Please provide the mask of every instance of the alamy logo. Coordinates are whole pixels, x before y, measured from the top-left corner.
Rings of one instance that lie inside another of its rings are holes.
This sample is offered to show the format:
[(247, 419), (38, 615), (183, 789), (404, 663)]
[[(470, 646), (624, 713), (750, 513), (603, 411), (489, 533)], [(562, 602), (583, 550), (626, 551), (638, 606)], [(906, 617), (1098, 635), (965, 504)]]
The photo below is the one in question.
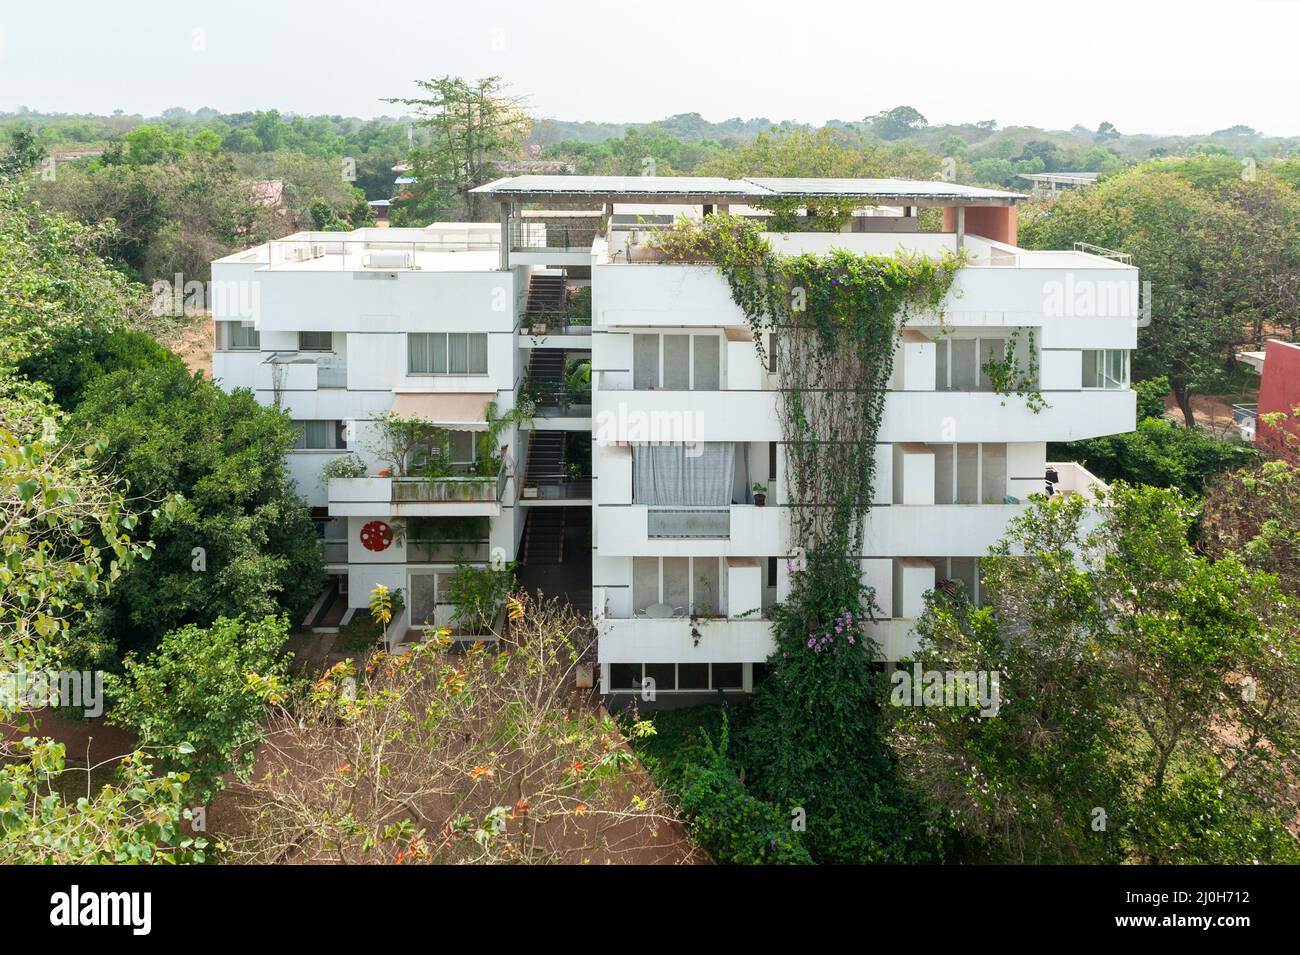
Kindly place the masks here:
[(50, 898), (51, 905), (50, 922), (52, 926), (129, 926), (136, 936), (148, 935), (151, 930), (151, 892), (82, 892), (75, 883), (68, 892), (56, 892)]
[(85, 717), (92, 718), (102, 716), (104, 709), (103, 671), (77, 671), (27, 670), (22, 669), (15, 671), (0, 671), (0, 709), (40, 709), (47, 706), (81, 708)]
[(893, 706), (919, 706), (980, 707), (980, 716), (985, 717), (996, 716), (1000, 709), (1000, 671), (986, 671), (922, 670), (920, 663), (915, 663), (912, 670), (896, 670), (891, 676), (892, 689), (890, 701)]
[(1085, 278), (1076, 278), (1072, 272), (1067, 272), (1064, 281), (1048, 281), (1043, 284), (1043, 310), (1046, 317), (1086, 318), (1097, 317), (1119, 317), (1136, 318), (1140, 315), (1139, 284), (1136, 279), (1107, 281)]

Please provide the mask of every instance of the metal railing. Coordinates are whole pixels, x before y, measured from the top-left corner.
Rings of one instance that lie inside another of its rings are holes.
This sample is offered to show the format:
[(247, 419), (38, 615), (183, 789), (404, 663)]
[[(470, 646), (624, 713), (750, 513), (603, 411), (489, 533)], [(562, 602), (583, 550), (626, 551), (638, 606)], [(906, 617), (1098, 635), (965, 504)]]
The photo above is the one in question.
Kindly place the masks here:
[(263, 363), (273, 365), (296, 365), (313, 364), (317, 366), (317, 388), (347, 388), (347, 363), (332, 353), (322, 352), (273, 352)]
[(647, 537), (653, 539), (728, 539), (730, 535), (730, 508), (657, 508), (653, 507), (648, 510)]
[(521, 388), (521, 396), (533, 402), (538, 416), (566, 416), (589, 417), (591, 413), (592, 394), (590, 385), (575, 386), (563, 381), (547, 381), (526, 377)]
[[(525, 335), (591, 335), (591, 316), (582, 317), (562, 309), (560, 310), (536, 313), (527, 313), (521, 318), (517, 331)], [(542, 331), (534, 331), (535, 327), (544, 327)]]
[(1073, 246), (1075, 251), (1115, 260), (1127, 265), (1132, 265), (1132, 254), (1113, 250), (1090, 243), (1081, 241), (1076, 241)]
[(587, 500), (592, 498), (592, 476), (570, 476), (558, 473), (531, 472), (528, 477), (530, 483), (526, 485), (525, 497), (548, 500), (562, 499), (577, 500)]
[(589, 250), (596, 239), (603, 235), (603, 227), (597, 223), (583, 222), (573, 224), (522, 219), (516, 219), (511, 222), (509, 233), (510, 246), (512, 250)]

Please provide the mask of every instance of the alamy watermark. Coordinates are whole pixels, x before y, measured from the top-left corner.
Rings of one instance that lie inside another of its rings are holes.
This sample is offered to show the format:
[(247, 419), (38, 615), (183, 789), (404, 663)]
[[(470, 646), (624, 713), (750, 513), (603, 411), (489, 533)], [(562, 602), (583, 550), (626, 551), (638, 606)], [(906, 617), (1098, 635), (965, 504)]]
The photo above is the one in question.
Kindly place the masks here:
[(85, 717), (92, 718), (102, 716), (104, 709), (103, 673), (99, 671), (20, 670), (0, 672), (0, 710), (34, 710), (49, 707), (81, 708)]
[(978, 706), (981, 717), (995, 717), (1000, 709), (1000, 671), (976, 670), (965, 671), (949, 670), (924, 670), (919, 662), (914, 664), (912, 670), (897, 670), (891, 674), (892, 687), (890, 701), (893, 706), (942, 707), (972, 708)]

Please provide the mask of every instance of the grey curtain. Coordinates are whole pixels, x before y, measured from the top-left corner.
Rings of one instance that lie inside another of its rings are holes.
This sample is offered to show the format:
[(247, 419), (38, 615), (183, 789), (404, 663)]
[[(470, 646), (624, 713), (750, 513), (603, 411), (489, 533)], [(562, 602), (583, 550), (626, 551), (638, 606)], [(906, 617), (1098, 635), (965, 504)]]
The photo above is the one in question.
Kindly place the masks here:
[[(634, 503), (665, 506), (728, 506), (732, 499), (736, 448), (734, 443), (707, 442), (690, 448), (680, 445), (638, 445), (633, 448)], [(687, 453), (702, 448), (702, 452), (694, 457)]]

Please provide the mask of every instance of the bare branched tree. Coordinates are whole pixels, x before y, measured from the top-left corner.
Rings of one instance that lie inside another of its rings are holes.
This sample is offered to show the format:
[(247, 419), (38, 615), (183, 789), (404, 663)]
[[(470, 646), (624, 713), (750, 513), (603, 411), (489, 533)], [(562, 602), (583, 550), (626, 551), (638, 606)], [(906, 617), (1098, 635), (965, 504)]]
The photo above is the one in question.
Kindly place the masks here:
[(339, 663), (314, 684), (309, 694), (271, 719), (262, 764), (269, 769), (242, 791), (240, 833), (222, 838), (229, 859), (243, 863), (496, 863), (695, 862), (702, 856), (627, 748), (616, 724), (590, 691), (576, 689), (574, 675), (580, 655), (595, 638), (591, 621), (557, 602), (536, 603), (524, 596), (510, 597), (507, 628), (495, 645), (458, 646), (445, 633), (400, 655), (375, 654), (361, 668)]

